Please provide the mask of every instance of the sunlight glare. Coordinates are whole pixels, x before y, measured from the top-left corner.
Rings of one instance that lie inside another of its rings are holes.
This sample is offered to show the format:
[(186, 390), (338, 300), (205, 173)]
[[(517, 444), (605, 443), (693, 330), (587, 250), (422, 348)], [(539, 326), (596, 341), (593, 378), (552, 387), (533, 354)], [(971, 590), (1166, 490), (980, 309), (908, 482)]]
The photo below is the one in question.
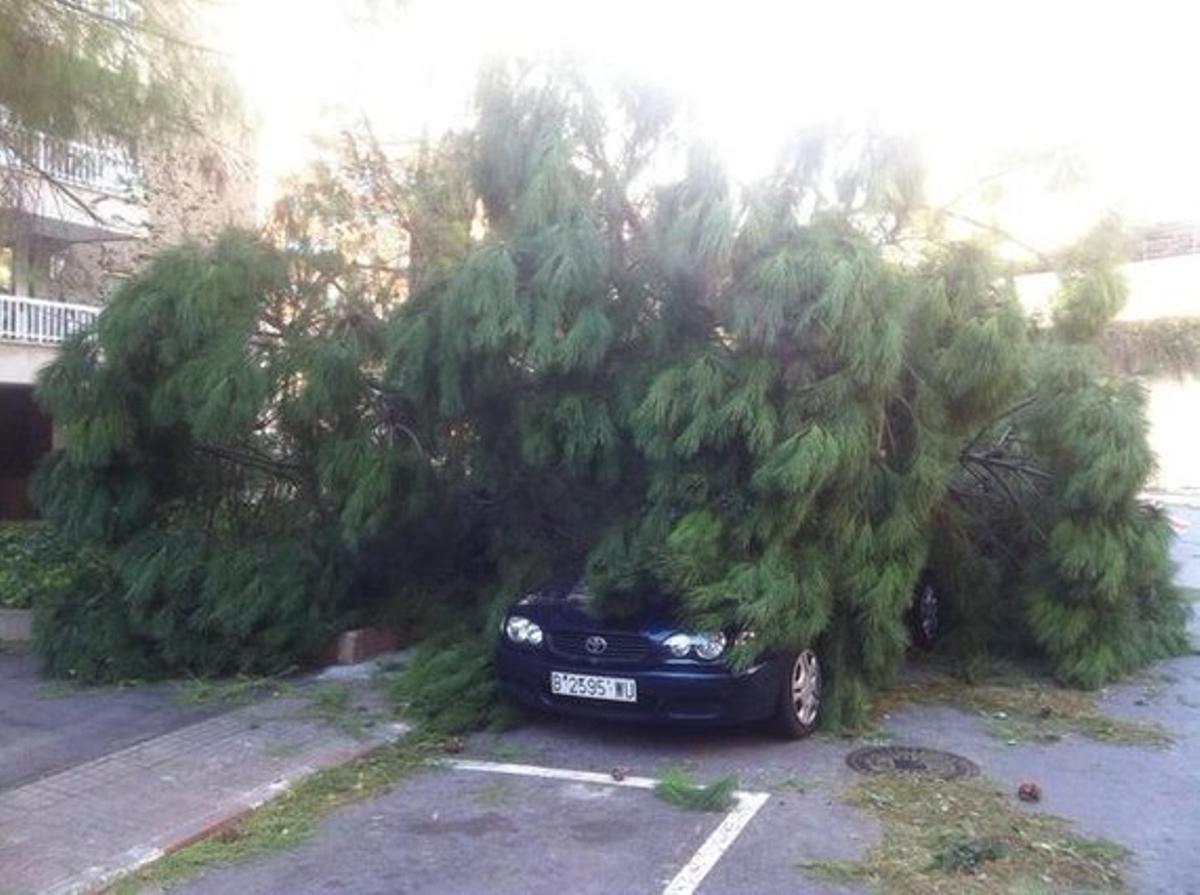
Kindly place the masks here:
[(755, 0), (726, 4), (616, 0), (594, 3), (512, 0), (503, 4), (421, 0), (398, 4), (399, 12), (353, 15), (341, 4), (307, 0), (254, 0), (225, 7), (224, 33), (240, 81), (260, 121), (260, 161), (264, 197), (271, 197), (282, 174), (299, 169), (315, 152), (309, 139), (365, 117), (385, 141), (412, 141), (467, 121), (471, 89), (482, 61), (497, 54), (570, 57), (603, 72), (631, 75), (661, 84), (681, 97), (698, 132), (717, 145), (734, 177), (747, 181), (768, 170), (781, 144), (800, 127), (818, 122), (880, 127), (916, 139), (932, 171), (931, 199), (947, 198), (1020, 151), (1066, 149), (1079, 157), (1093, 188), (1057, 217), (1030, 195), (1009, 197), (1033, 241), (1044, 242), (1111, 207), (1141, 219), (1181, 218), (1200, 206), (1200, 180), (1192, 171), (1200, 146), (1189, 93), (1194, 77), (1188, 28), (1173, 27), (1167, 4), (1008, 3), (1001, 6), (938, 2), (809, 4)]

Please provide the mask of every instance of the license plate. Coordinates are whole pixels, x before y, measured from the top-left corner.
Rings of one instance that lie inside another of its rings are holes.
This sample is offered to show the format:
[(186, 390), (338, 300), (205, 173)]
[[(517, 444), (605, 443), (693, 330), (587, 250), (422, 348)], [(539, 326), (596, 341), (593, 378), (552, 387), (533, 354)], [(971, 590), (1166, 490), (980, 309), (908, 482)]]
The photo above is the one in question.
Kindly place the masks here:
[(623, 702), (636, 702), (637, 698), (636, 680), (631, 679), (570, 673), (566, 672), (552, 671), (550, 675), (551, 689), (552, 694), (589, 699)]

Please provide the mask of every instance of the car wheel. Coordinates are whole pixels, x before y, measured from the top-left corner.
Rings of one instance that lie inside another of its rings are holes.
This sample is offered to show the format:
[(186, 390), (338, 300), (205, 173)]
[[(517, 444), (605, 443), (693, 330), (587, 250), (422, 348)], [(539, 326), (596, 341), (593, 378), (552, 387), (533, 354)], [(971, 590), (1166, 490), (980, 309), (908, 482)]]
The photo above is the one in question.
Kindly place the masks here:
[(923, 575), (915, 588), (911, 614), (911, 623), (913, 642), (921, 648), (927, 650), (932, 648), (941, 632), (942, 620), (942, 602), (939, 590), (929, 575)]
[(798, 739), (808, 736), (816, 729), (819, 714), (822, 683), (820, 664), (815, 652), (810, 649), (805, 649), (792, 656), (782, 680), (782, 690), (774, 721), (774, 727), (779, 734), (790, 739)]

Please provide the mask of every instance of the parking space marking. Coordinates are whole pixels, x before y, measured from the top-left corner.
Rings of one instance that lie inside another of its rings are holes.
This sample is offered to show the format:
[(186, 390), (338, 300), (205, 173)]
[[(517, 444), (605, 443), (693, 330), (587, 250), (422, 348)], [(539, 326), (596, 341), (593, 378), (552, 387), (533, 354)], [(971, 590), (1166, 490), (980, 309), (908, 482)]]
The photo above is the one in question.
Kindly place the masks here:
[(734, 795), (738, 802), (696, 852), (688, 863), (671, 881), (664, 890), (663, 895), (691, 895), (770, 796), (766, 793), (751, 793), (739, 792)]
[(470, 760), (457, 760), (449, 762), (450, 766), (460, 770), (475, 771), (506, 774), (531, 777), (646, 789), (651, 789), (659, 783), (656, 779), (641, 777), (628, 777), (618, 780), (608, 774), (578, 771), (521, 764), (474, 761)]
[[(700, 884), (768, 799), (769, 793), (737, 791), (733, 794), (735, 805), (687, 863), (666, 886), (662, 895), (693, 895)], [(645, 777), (624, 777), (619, 780), (608, 774), (521, 764), (457, 759), (446, 763), (454, 769), (475, 772), (492, 773), (650, 790), (658, 784), (658, 780)]]

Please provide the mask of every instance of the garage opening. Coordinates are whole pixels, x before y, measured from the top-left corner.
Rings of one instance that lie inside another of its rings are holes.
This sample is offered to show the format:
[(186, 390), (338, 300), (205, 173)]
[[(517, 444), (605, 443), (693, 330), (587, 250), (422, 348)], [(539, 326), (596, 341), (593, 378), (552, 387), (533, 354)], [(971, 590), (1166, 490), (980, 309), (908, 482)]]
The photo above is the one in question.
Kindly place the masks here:
[(39, 408), (34, 399), (32, 385), (0, 385), (0, 520), (29, 519), (37, 515), (29, 495), (30, 482), (37, 465), (52, 448), (52, 424), (48, 416)]

